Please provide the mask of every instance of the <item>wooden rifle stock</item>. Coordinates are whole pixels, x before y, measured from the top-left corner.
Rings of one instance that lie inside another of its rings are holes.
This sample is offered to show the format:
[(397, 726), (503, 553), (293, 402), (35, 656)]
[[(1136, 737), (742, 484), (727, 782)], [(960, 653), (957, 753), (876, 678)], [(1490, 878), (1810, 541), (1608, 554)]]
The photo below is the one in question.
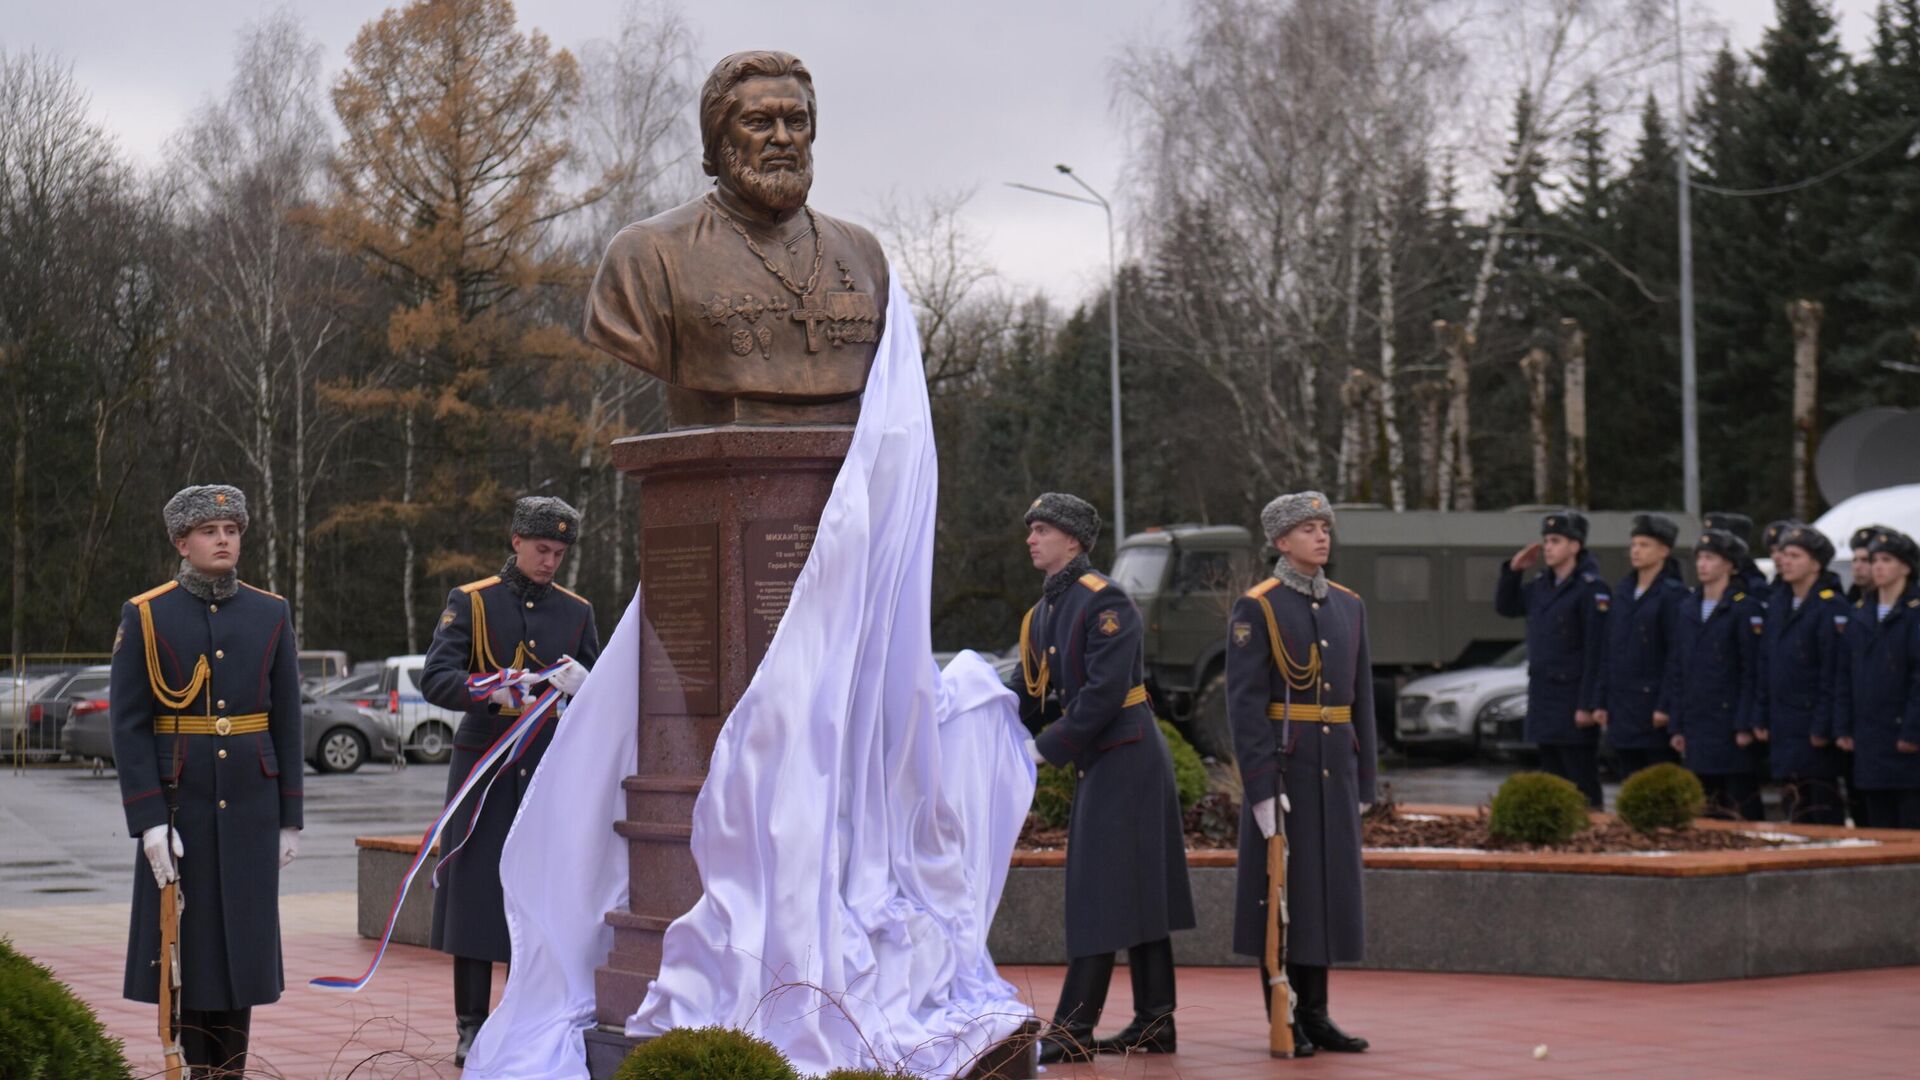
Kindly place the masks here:
[(178, 879), (161, 888), (159, 901), (160, 941), (158, 992), (158, 1027), (165, 1063), (165, 1080), (182, 1080), (184, 1065), (180, 1040), (180, 991)]
[(1268, 839), (1267, 860), (1268, 881), (1265, 968), (1269, 972), (1270, 1032), (1270, 1057), (1293, 1058), (1295, 1049), (1292, 1025), (1294, 1007), (1293, 994), (1286, 972), (1286, 942), (1289, 918), (1287, 910), (1286, 889), (1287, 848), (1283, 813), (1276, 805), (1276, 832)]

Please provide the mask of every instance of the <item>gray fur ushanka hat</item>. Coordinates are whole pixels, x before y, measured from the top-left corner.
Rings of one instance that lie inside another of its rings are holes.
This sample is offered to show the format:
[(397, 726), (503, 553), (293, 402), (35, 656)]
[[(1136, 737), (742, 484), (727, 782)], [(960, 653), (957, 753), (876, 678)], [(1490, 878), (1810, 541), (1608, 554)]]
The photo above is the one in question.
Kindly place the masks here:
[(1083, 551), (1091, 552), (1102, 530), (1102, 523), (1098, 510), (1085, 500), (1071, 494), (1047, 492), (1035, 499), (1024, 517), (1024, 523), (1030, 525), (1038, 521), (1054, 526), (1079, 542)]
[(1261, 512), (1261, 524), (1269, 545), (1302, 522), (1315, 519), (1324, 520), (1331, 529), (1335, 523), (1335, 517), (1330, 500), (1321, 492), (1310, 490), (1278, 496), (1267, 504)]
[(236, 487), (218, 484), (189, 486), (178, 491), (165, 505), (163, 515), (170, 540), (177, 540), (199, 526), (211, 521), (232, 520), (244, 532), (250, 522), (244, 493)]
[(560, 498), (548, 496), (528, 496), (518, 500), (515, 506), (511, 531), (513, 535), (528, 539), (547, 539), (571, 544), (577, 541), (581, 517), (577, 510)]

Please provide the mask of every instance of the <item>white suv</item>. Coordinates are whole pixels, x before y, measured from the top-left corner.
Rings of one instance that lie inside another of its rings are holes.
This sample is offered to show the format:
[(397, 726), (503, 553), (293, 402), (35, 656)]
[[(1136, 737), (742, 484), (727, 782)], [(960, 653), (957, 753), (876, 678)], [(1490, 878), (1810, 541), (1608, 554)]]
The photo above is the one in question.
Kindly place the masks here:
[[(418, 763), (437, 764), (450, 760), (454, 734), (464, 714), (437, 706), (425, 700), (419, 688), (425, 656), (416, 654), (389, 657), (385, 659), (380, 686), (380, 694), (387, 712), (397, 717), (397, 729), (408, 760)], [(382, 702), (375, 702), (376, 711)]]

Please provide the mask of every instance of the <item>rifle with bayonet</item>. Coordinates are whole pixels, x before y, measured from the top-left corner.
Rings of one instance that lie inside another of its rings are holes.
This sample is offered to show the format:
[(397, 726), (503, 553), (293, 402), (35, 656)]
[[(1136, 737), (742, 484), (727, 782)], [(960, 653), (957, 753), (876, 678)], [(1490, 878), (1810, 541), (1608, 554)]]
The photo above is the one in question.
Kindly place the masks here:
[[(182, 1046), (180, 1042), (181, 1010), (180, 1000), (181, 972), (179, 949), (180, 918), (178, 864), (176, 860), (176, 878), (160, 888), (159, 903), (160, 933), (158, 996), (158, 1030), (164, 1058), (165, 1080), (182, 1080), (184, 1066)], [(172, 826), (169, 821), (168, 851), (170, 851)]]

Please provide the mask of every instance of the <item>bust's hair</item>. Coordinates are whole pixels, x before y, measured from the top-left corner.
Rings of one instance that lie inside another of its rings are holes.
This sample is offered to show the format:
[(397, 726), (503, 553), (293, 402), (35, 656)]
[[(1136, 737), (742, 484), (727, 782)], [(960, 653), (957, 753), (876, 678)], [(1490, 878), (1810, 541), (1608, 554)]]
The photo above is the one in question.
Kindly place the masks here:
[(739, 101), (734, 89), (743, 81), (758, 77), (792, 77), (801, 83), (816, 130), (818, 125), (817, 105), (810, 73), (800, 59), (789, 53), (777, 51), (746, 51), (728, 55), (717, 63), (705, 81), (701, 94), (699, 116), (703, 152), (702, 167), (708, 176), (718, 176), (718, 145), (722, 131)]

